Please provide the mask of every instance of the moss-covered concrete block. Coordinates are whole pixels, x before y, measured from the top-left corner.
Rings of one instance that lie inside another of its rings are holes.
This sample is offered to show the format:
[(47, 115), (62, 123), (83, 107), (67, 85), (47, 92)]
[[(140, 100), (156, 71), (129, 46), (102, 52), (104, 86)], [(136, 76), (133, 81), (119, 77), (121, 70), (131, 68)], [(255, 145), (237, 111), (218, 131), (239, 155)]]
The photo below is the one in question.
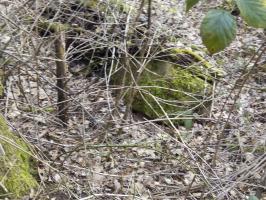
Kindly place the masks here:
[[(202, 110), (205, 106), (211, 90), (211, 84), (197, 76), (190, 73), (190, 70), (182, 68), (169, 62), (163, 61), (153, 61), (148, 64), (147, 69), (143, 73), (141, 77), (139, 82), (140, 90), (137, 92), (132, 105), (133, 110), (140, 112), (151, 118), (155, 118), (162, 117), (166, 114), (170, 117), (174, 117), (181, 116), (190, 115), (194, 112)], [(203, 103), (204, 99), (206, 101), (204, 105)]]
[(33, 176), (34, 169), (33, 162), (30, 155), (28, 153), (30, 152), (27, 144), (12, 132), (11, 132), (6, 124), (4, 119), (0, 115), (0, 146), (1, 150), (0, 157), (0, 199), (6, 197), (13, 199), (19, 199), (23, 196), (29, 194), (30, 190), (31, 189), (35, 188), (39, 185)]
[[(212, 68), (211, 64), (209, 63), (199, 55), (190, 50), (178, 49), (170, 49), (165, 53), (150, 61), (145, 68), (140, 77), (132, 105), (132, 110), (142, 113), (152, 119), (159, 118), (165, 118), (165, 113), (171, 118), (189, 118), (194, 113), (200, 114), (207, 111), (210, 104), (213, 77), (215, 74), (219, 76), (221, 75), (222, 71)], [(114, 83), (120, 85), (119, 80), (122, 80), (123, 73), (119, 72), (113, 76)], [(136, 79), (138, 72), (137, 74), (138, 67), (136, 63), (130, 65), (131, 71)], [(129, 72), (126, 72), (126, 86), (130, 85), (132, 78)], [(128, 102), (130, 95), (126, 94), (124, 99)], [(185, 123), (184, 120), (176, 120), (177, 123)]]

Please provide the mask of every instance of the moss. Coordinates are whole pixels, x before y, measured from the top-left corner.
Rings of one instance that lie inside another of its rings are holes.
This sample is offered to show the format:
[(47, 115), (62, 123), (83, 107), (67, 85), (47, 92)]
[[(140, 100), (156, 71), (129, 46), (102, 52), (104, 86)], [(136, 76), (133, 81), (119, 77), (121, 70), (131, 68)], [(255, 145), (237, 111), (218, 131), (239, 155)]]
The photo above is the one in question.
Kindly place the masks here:
[[(40, 35), (45, 36), (48, 34), (52, 33), (56, 33), (61, 31), (70, 32), (72, 31), (79, 34), (86, 32), (84, 31), (86, 30), (81, 27), (79, 27), (73, 26), (67, 23), (56, 22), (52, 22), (47, 19), (44, 17), (40, 17), (37, 25), (35, 28), (35, 30), (39, 32)], [(28, 22), (26, 23), (34, 23), (35, 19), (30, 16), (26, 16), (25, 18), (27, 18), (24, 20)]]
[(38, 24), (40, 26), (37, 28), (40, 28), (45, 31), (49, 30), (50, 31), (54, 33), (60, 31), (69, 31), (71, 29), (70, 25), (61, 23), (59, 22), (50, 22), (46, 20), (41, 19)]
[(137, 94), (133, 103), (133, 109), (136, 111), (141, 112), (151, 118), (155, 118), (159, 117), (164, 116), (164, 111), (171, 117), (175, 117), (180, 115), (183, 116), (187, 115), (189, 109), (192, 109), (193, 107), (197, 107), (208, 94), (210, 91), (210, 84), (195, 75), (191, 74), (189, 70), (183, 69), (178, 66), (165, 61), (153, 61), (147, 65), (147, 70), (143, 74), (140, 80), (139, 85), (141, 86), (141, 90)]
[(213, 76), (218, 77), (222, 77), (226, 74), (225, 73), (223, 70), (216, 67), (215, 67), (201, 56), (193, 50), (187, 49), (172, 48), (169, 53), (172, 55), (172, 59), (177, 60), (184, 59), (184, 56), (189, 56), (191, 61), (193, 61), (193, 65), (190, 66), (189, 70), (193, 73), (202, 78), (206, 78), (209, 80), (211, 80)]
[(82, 5), (82, 6), (90, 8), (96, 8), (99, 3), (99, 0), (79, 0), (79, 1)]
[[(0, 143), (5, 153), (0, 156), (0, 179), (2, 187), (0, 191), (0, 196), (7, 196), (13, 199), (20, 198), (25, 195), (29, 193), (30, 189), (32, 189), (38, 186), (37, 182), (31, 173), (34, 168), (32, 165), (31, 156), (25, 152), (29, 152), (29, 149), (25, 143), (11, 132), (2, 117), (0, 117)], [(7, 142), (6, 139), (9, 141), (11, 142)], [(9, 144), (13, 143), (14, 145)]]
[[(108, 5), (104, 3), (99, 1), (100, 0), (79, 0), (80, 3), (85, 7), (89, 8), (94, 9), (98, 8), (99, 10), (104, 12), (108, 6)], [(130, 6), (122, 0), (109, 0), (109, 7), (110, 5), (114, 7), (119, 11), (122, 12), (128, 12), (133, 8)]]
[(19, 107), (19, 110), (21, 110), (25, 112), (32, 112), (37, 113), (46, 112), (51, 113), (55, 111), (55, 108), (49, 106), (44, 108), (32, 107)]
[[(209, 98), (212, 88), (212, 77), (210, 74), (211, 64), (206, 61), (199, 55), (189, 50), (183, 49), (169, 49), (157, 58), (149, 62), (141, 76), (138, 85), (138, 91), (137, 91), (132, 105), (132, 109), (145, 115), (153, 119), (160, 117), (164, 117), (166, 112), (170, 118), (177, 117), (187, 118), (181, 121), (184, 125), (186, 120), (191, 123), (192, 114), (195, 112), (201, 114), (206, 112), (210, 103)], [(121, 84), (122, 71), (121, 71), (114, 75), (113, 80), (114, 84)], [(131, 63), (130, 68), (136, 78), (137, 70), (136, 63)], [(132, 83), (129, 72), (127, 73), (125, 82), (129, 84)], [(129, 101), (130, 95), (126, 95), (126, 101)], [(175, 122), (180, 123), (180, 119)]]
[(134, 12), (134, 8), (125, 2), (126, 1), (120, 0), (109, 0), (109, 2), (115, 6), (119, 11), (124, 12), (128, 12), (133, 9)]

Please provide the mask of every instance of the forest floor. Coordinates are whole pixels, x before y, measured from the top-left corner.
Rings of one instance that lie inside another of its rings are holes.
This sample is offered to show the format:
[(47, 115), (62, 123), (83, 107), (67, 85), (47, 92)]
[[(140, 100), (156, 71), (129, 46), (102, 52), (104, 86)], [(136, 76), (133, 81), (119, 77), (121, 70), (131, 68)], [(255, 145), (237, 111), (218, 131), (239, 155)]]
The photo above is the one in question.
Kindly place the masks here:
[[(11, 124), (13, 129), (32, 145), (36, 149), (35, 153), (39, 159), (38, 170), (40, 181), (40, 187), (24, 199), (77, 199), (81, 200), (94, 199), (197, 199), (248, 199), (248, 196), (256, 193), (261, 183), (266, 166), (266, 101), (266, 71), (260, 67), (260, 63), (266, 60), (266, 54), (262, 56), (257, 66), (253, 69), (254, 60), (253, 56), (266, 40), (266, 36), (263, 30), (248, 28), (239, 19), (237, 38), (226, 50), (213, 56), (205, 55), (205, 58), (215, 66), (223, 69), (226, 75), (215, 82), (211, 110), (207, 117), (194, 120), (192, 130), (181, 127), (171, 128), (147, 119), (139, 114), (133, 113), (130, 121), (123, 121), (125, 106), (122, 101), (119, 106), (120, 116), (111, 114), (115, 100), (105, 78), (97, 77), (85, 77), (69, 75), (69, 80), (68, 84), (70, 96), (69, 107), (70, 118), (68, 128), (61, 127), (56, 118), (56, 95), (54, 70), (55, 66), (53, 59), (47, 59), (45, 63), (33, 62), (27, 63), (28, 56), (32, 52), (24, 52), (23, 48), (31, 49), (31, 42), (23, 40), (23, 33), (17, 34), (21, 39), (16, 41), (17, 46), (12, 46), (6, 51), (20, 57), (19, 69), (8, 78), (6, 85), (6, 95), (0, 102), (1, 111)], [(152, 22), (158, 33), (178, 38), (176, 42), (170, 41), (169, 45), (182, 48), (190, 48), (194, 46), (204, 49), (199, 34), (199, 28), (201, 20), (207, 9), (213, 5), (200, 4), (191, 12), (184, 14), (184, 1), (162, 1), (153, 1), (154, 9)], [(40, 51), (49, 56), (50, 43)], [(5, 33), (2, 37), (1, 42), (12, 34)], [(183, 138), (182, 142), (176, 138), (178, 133)], [(217, 155), (215, 157), (217, 144), (219, 144)], [(34, 66), (39, 66), (37, 71)]]

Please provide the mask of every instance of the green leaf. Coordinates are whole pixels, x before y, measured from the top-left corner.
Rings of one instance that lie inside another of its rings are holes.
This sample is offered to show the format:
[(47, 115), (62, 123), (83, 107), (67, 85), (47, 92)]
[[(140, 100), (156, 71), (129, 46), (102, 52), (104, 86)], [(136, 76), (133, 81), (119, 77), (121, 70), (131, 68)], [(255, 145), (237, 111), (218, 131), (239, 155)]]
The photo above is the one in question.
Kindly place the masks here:
[(256, 28), (266, 28), (266, 0), (237, 0), (237, 5), (240, 11), (240, 14), (242, 17), (246, 22), (249, 25)]
[(256, 196), (252, 195), (250, 195), (248, 199), (249, 200), (259, 200)]
[(186, 12), (187, 12), (195, 5), (200, 1), (198, 0), (186, 0)]
[(224, 10), (217, 10), (213, 9), (215, 10), (210, 10), (204, 18), (201, 25), (200, 29), (200, 33), (202, 40), (204, 44), (207, 48), (210, 53), (213, 54), (222, 50), (225, 48), (232, 42), (236, 35), (236, 22), (233, 16), (228, 12)]
[(184, 119), (184, 127), (187, 129), (192, 129), (193, 125), (193, 120), (191, 119)]

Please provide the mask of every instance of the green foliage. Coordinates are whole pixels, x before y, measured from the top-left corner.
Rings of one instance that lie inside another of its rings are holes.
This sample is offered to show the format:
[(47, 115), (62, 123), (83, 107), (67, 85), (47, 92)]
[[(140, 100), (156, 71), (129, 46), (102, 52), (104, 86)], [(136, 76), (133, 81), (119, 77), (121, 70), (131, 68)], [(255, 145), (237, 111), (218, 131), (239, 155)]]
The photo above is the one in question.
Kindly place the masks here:
[(185, 114), (189, 116), (190, 116), (190, 118), (188, 117), (187, 119), (183, 119), (185, 129), (186, 128), (187, 129), (191, 129), (193, 126), (193, 118), (192, 120), (193, 112), (189, 110), (188, 111), (187, 110)]
[(195, 5), (200, 1), (198, 0), (186, 0), (186, 12), (187, 12)]
[(248, 199), (249, 200), (259, 200), (256, 196), (252, 195), (250, 195)]
[(210, 10), (205, 17), (202, 22), (200, 32), (201, 30), (201, 35), (204, 45), (205, 45), (211, 54), (218, 52), (222, 50), (230, 44), (235, 37), (236, 33), (236, 22), (232, 15), (228, 12), (223, 10)]
[(248, 25), (257, 28), (266, 28), (266, 0), (237, 0), (237, 5), (240, 10), (240, 13), (242, 17), (246, 22)]
[[(204, 44), (207, 48), (211, 54), (218, 52), (226, 48), (232, 42), (235, 37), (236, 33), (236, 22), (233, 16), (228, 12), (222, 9), (217, 10), (210, 10), (205, 17), (201, 25), (201, 36)], [(235, 0), (236, 4), (240, 11), (241, 16), (248, 25), (257, 28), (266, 28), (266, 0)], [(193, 7), (199, 0), (186, 0), (186, 9), (187, 11)]]

